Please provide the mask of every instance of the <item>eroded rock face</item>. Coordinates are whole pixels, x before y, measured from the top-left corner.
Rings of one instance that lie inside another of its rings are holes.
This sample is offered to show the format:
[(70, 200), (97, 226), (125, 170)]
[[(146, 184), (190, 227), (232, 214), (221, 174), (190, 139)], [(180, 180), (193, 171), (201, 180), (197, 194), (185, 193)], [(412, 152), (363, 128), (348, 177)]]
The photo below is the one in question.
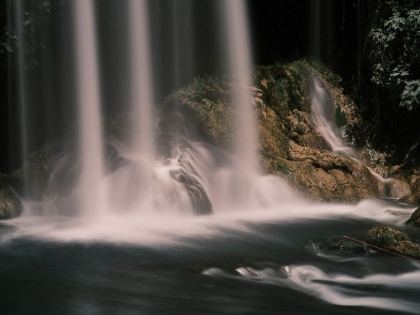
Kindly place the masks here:
[(288, 156), (288, 160), (283, 159), (278, 161), (278, 173), (284, 176), (306, 196), (312, 199), (339, 202), (355, 202), (360, 200), (379, 196), (378, 185), (377, 181), (367, 168), (351, 159), (339, 156), (324, 150), (319, 150), (308, 147), (302, 147), (291, 141)]
[(9, 219), (17, 217), (21, 215), (23, 208), (20, 200), (14, 193), (10, 186), (6, 185), (0, 185), (0, 220)]

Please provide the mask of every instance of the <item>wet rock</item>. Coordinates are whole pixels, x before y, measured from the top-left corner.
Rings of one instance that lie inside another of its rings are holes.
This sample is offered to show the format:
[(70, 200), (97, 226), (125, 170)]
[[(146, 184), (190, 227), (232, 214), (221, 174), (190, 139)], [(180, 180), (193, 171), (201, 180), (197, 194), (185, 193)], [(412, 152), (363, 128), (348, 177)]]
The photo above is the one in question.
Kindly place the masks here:
[(420, 247), (412, 242), (408, 236), (404, 233), (394, 228), (387, 226), (375, 226), (362, 235), (365, 242), (376, 246), (397, 254), (412, 258), (416, 258), (420, 257)]
[(406, 224), (411, 227), (416, 229), (420, 229), (420, 207), (414, 211), (409, 220), (406, 221)]
[(358, 242), (347, 239), (344, 237), (339, 236), (335, 237), (329, 238), (321, 242), (318, 247), (320, 252), (324, 254), (341, 255), (345, 256), (365, 254), (368, 253), (368, 246)]
[(181, 170), (176, 171), (172, 170), (170, 173), (172, 178), (179, 182), (179, 183), (183, 184), (189, 195), (194, 209), (195, 213), (200, 215), (211, 214), (212, 212), (212, 204), (205, 191), (201, 184), (192, 176)]
[(11, 188), (7, 185), (0, 185), (0, 220), (9, 219), (17, 217), (21, 215), (23, 208), (20, 200), (15, 194)]
[(399, 202), (404, 203), (406, 204), (415, 206), (416, 205), (420, 205), (420, 194), (418, 191), (417, 193), (409, 195), (407, 195), (403, 197), (398, 200)]
[[(373, 226), (366, 232), (360, 236), (352, 237), (356, 240), (349, 239), (343, 236), (332, 237), (322, 241), (318, 246), (318, 251), (325, 254), (340, 255), (359, 255), (368, 253), (368, 248), (373, 246), (395, 254), (411, 258), (420, 258), (420, 247), (412, 242), (408, 236), (402, 232), (394, 228), (387, 226)], [(355, 241), (360, 240), (361, 242)], [(418, 215), (420, 216), (420, 211)]]
[(411, 193), (406, 195), (399, 199), (399, 202), (405, 203), (409, 205), (420, 205), (420, 177), (418, 176), (411, 176), (410, 180), (411, 192)]
[(302, 194), (314, 200), (339, 202), (357, 202), (365, 198), (379, 197), (378, 182), (365, 166), (359, 164), (354, 160), (336, 155), (328, 151), (299, 146), (295, 143), (291, 141), (289, 150), (288, 159), (279, 159), (277, 165), (278, 173), (288, 178), (289, 182), (300, 190)]

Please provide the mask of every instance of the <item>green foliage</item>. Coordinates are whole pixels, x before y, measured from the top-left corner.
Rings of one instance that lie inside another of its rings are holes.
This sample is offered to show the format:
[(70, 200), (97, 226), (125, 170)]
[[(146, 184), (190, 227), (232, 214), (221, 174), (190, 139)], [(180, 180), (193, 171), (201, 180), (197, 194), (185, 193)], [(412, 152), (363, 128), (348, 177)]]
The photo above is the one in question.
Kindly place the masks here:
[[(39, 51), (46, 51), (47, 45), (42, 39), (40, 30), (50, 18), (54, 7), (63, 5), (66, 0), (22, 0), (21, 2), (16, 1), (4, 2), (0, 9), (0, 17), (5, 19), (9, 23), (3, 24), (0, 34), (0, 54), (12, 53), (16, 52), (20, 42), (23, 43), (25, 62), (25, 68), (34, 68), (38, 65), (36, 54)], [(19, 26), (17, 21), (18, 7), (20, 2), (22, 9)]]
[(373, 22), (374, 27), (371, 30), (369, 36), (370, 52), (369, 57), (372, 67), (372, 74), (371, 81), (376, 85), (380, 87), (392, 97), (397, 97), (400, 101), (400, 106), (406, 107), (410, 110), (420, 104), (420, 12), (418, 0), (388, 0), (379, 2)]
[(195, 101), (200, 102), (204, 99), (215, 101), (219, 96), (220, 98), (220, 93), (216, 92), (221, 88), (219, 86), (221, 81), (214, 75), (206, 75), (204, 76), (199, 76), (194, 78), (192, 82), (185, 87), (178, 90), (168, 96), (166, 102), (170, 102), (174, 100), (181, 101)]

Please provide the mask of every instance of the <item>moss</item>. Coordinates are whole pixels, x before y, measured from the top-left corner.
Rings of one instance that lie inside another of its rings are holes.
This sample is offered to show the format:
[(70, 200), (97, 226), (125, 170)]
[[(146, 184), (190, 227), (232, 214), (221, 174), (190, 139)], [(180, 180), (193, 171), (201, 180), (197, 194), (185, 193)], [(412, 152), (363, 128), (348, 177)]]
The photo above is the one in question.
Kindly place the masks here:
[(294, 177), (294, 172), (292, 168), (290, 167), (289, 163), (285, 160), (277, 160), (276, 163), (276, 170), (281, 173), (285, 176), (290, 179), (293, 179)]
[(338, 105), (336, 106), (335, 119), (336, 123), (338, 127), (341, 127), (347, 125), (347, 119), (345, 114), (341, 107)]
[(413, 243), (406, 234), (391, 227), (385, 226), (374, 226), (368, 231), (363, 235), (364, 240), (368, 243), (379, 247), (387, 250), (391, 252), (409, 257), (416, 258), (420, 257), (420, 247)]

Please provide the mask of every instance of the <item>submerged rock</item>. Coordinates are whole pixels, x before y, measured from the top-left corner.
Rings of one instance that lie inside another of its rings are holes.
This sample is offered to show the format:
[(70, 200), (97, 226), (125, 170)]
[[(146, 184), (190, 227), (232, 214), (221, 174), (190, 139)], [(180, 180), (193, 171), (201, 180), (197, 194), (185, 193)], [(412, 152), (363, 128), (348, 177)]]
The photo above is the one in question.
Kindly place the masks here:
[(9, 219), (17, 217), (21, 215), (23, 208), (20, 200), (14, 193), (10, 186), (6, 185), (0, 185), (0, 220)]
[(196, 214), (203, 215), (212, 213), (212, 204), (205, 191), (201, 184), (192, 176), (181, 170), (176, 171), (172, 170), (170, 173), (172, 178), (179, 182), (179, 183), (183, 184), (190, 197), (193, 208)]
[(368, 253), (368, 246), (358, 242), (350, 240), (344, 237), (339, 236), (335, 237), (329, 238), (321, 242), (318, 247), (320, 252), (324, 254), (341, 255), (347, 256), (357, 254), (364, 254)]

